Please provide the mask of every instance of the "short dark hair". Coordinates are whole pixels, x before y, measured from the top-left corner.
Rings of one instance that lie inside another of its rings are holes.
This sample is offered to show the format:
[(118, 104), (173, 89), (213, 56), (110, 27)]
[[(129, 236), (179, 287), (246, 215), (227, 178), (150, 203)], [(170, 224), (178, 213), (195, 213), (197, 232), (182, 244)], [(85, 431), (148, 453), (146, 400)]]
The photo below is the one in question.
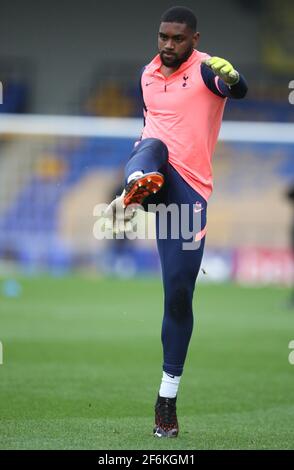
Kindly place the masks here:
[(197, 19), (193, 11), (185, 7), (177, 6), (173, 7), (172, 7), (164, 12), (161, 18), (161, 22), (170, 22), (183, 23), (187, 25), (193, 32), (196, 32), (197, 28)]

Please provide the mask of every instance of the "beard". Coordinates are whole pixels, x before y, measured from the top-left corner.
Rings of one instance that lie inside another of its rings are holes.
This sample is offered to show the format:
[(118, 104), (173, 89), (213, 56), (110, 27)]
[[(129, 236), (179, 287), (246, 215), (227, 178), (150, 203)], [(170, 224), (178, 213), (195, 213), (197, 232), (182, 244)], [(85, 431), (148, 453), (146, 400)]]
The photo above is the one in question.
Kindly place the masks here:
[(178, 68), (181, 64), (187, 60), (193, 51), (193, 47), (181, 56), (180, 57), (176, 54), (172, 54), (170, 57), (165, 56), (165, 54), (162, 50), (160, 53), (160, 57), (163, 65), (170, 68)]

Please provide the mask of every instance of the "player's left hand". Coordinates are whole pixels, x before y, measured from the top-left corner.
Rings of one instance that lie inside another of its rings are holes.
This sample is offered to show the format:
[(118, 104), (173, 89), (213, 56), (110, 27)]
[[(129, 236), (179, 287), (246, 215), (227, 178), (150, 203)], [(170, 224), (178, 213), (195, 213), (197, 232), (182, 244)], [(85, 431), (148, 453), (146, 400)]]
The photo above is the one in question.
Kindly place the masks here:
[(212, 69), (213, 72), (223, 80), (226, 84), (230, 86), (235, 84), (238, 83), (239, 79), (239, 74), (233, 67), (231, 63), (224, 59), (215, 56), (208, 59), (204, 59), (203, 62)]

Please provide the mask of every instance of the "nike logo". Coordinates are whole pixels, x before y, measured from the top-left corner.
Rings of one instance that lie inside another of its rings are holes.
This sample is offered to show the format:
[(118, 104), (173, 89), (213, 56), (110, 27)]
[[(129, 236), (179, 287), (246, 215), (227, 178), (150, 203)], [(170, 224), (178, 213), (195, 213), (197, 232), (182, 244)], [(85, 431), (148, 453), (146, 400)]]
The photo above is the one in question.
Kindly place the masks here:
[(170, 374), (166, 373), (170, 378), (175, 378), (175, 376)]
[(197, 201), (195, 204), (194, 212), (197, 213), (201, 212), (203, 210), (202, 203)]
[(145, 86), (148, 86), (152, 84), (154, 82), (148, 82), (150, 83), (145, 83)]

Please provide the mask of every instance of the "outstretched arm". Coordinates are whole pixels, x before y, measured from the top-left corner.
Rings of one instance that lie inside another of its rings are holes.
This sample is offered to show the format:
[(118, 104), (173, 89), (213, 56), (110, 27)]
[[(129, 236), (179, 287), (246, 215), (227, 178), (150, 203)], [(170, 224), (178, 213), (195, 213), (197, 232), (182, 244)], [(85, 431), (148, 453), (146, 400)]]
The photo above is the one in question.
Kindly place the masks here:
[(244, 78), (240, 73), (236, 71), (230, 63), (224, 59), (216, 57), (212, 57), (209, 59), (205, 59), (201, 65), (201, 75), (206, 86), (215, 94), (221, 97), (226, 97), (238, 99), (244, 98), (248, 89), (247, 84)]

